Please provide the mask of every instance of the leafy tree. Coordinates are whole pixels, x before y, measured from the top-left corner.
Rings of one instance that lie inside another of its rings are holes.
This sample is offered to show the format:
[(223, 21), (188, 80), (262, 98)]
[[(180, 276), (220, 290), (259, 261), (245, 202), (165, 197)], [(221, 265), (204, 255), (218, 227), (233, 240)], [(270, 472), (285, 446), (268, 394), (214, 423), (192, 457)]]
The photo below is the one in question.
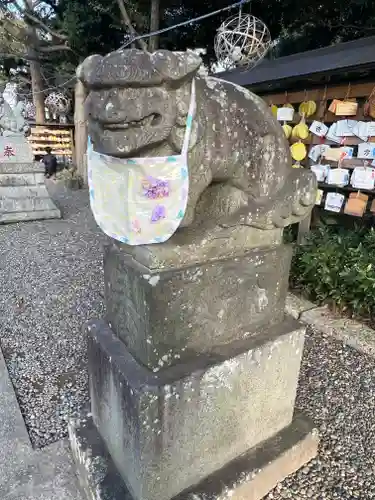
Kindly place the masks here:
[(63, 31), (67, 34), (70, 46), (79, 57), (85, 57), (91, 54), (99, 52), (103, 54), (112, 50), (116, 47), (120, 46), (124, 38), (124, 30), (119, 11), (115, 1), (113, 0), (103, 0), (99, 1), (89, 0), (61, 0), (56, 10), (57, 17), (56, 22)]
[[(326, 46), (375, 34), (375, 15), (374, 2), (370, 0), (349, 0), (345, 2), (338, 0), (307, 0), (300, 2), (293, 0), (257, 0), (243, 6), (243, 13), (250, 13), (263, 20), (270, 30), (273, 39), (278, 41), (272, 55), (276, 57)], [(161, 37), (161, 45), (173, 49), (183, 49), (187, 47), (202, 47), (207, 48), (207, 58), (211, 61), (215, 59), (213, 44), (216, 31), (222, 21), (228, 17), (237, 14), (238, 10), (233, 10), (169, 32)], [(199, 0), (162, 0), (162, 8), (166, 9), (162, 22), (162, 26), (171, 25), (186, 19), (197, 17), (229, 5), (231, 0), (207, 0), (203, 2)]]
[(280, 42), (275, 50), (275, 56), (286, 55), (327, 46), (333, 44), (357, 39), (375, 34), (375, 13), (373, 0), (351, 0), (344, 2), (337, 0), (323, 1), (309, 0), (297, 3), (293, 0), (286, 0), (281, 4), (282, 8), (278, 9), (282, 29), (280, 33)]
[[(1, 56), (2, 73), (8, 75), (11, 68), (17, 68), (20, 77), (25, 78), (25, 67), (29, 70), (33, 84), (34, 98), (39, 118), (43, 112), (43, 89), (61, 83), (74, 73), (75, 68), (82, 59), (93, 53), (103, 54), (118, 48), (135, 32), (142, 34), (161, 28), (173, 26), (178, 23), (216, 11), (231, 4), (229, 0), (125, 0), (16, 0), (0, 0), (0, 51), (4, 54), (16, 54), (16, 58)], [(270, 29), (273, 39), (279, 41), (269, 57), (276, 57), (375, 34), (375, 13), (372, 0), (348, 0), (345, 4), (338, 0), (297, 2), (293, 0), (258, 0), (243, 6), (244, 13), (250, 12), (264, 21)], [(135, 46), (155, 50), (158, 45), (171, 50), (183, 50), (187, 48), (203, 48), (207, 49), (206, 62), (214, 62), (214, 39), (220, 23), (229, 16), (238, 13), (236, 9), (166, 32), (160, 36), (135, 42)], [(28, 62), (20, 66), (21, 56)]]
[[(38, 0), (0, 0), (0, 29), (7, 34), (8, 40), (13, 39), (13, 44), (8, 45), (9, 50), (15, 50), (16, 59), (13, 59), (13, 64), (17, 63), (17, 56), (27, 62), (31, 80), (34, 104), (36, 108), (36, 122), (44, 122), (44, 97), (43, 93), (44, 87), (42, 65), (49, 55), (57, 52), (70, 51), (67, 36), (61, 31), (56, 30), (50, 20), (53, 13), (53, 2)], [(12, 59), (7, 57), (3, 64), (9, 63)]]

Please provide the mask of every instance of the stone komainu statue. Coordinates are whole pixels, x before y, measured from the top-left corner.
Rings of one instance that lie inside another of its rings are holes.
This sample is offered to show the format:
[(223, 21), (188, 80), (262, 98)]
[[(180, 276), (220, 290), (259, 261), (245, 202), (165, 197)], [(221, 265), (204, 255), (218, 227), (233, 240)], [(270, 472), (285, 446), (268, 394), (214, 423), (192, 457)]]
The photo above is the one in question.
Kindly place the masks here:
[(29, 126), (24, 116), (24, 104), (21, 100), (17, 104), (13, 109), (3, 97), (0, 97), (0, 135), (7, 136), (24, 136), (29, 130)]
[(89, 91), (86, 106), (90, 137), (96, 152), (117, 157), (163, 156), (177, 154), (181, 151), (193, 78), (196, 82), (196, 108), (188, 159), (190, 188), (187, 208), (181, 227), (191, 226), (208, 223), (228, 227), (244, 225), (262, 229), (282, 228), (306, 217), (315, 201), (316, 191), (316, 179), (311, 171), (292, 168), (288, 145), (282, 129), (262, 100), (247, 89), (213, 77), (201, 77), (198, 72), (202, 62), (199, 56), (191, 52), (177, 53), (161, 50), (151, 54), (135, 49), (112, 52), (104, 57), (97, 55), (88, 57), (77, 70), (77, 75)]

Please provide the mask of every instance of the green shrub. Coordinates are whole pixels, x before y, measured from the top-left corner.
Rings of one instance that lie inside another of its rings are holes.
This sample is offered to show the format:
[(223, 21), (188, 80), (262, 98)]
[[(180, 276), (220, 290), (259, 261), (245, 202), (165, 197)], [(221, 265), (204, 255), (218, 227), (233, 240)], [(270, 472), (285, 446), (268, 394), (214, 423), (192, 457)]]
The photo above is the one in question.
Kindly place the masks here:
[(337, 226), (327, 226), (318, 228), (310, 233), (306, 244), (296, 247), (291, 270), (291, 287), (299, 290), (310, 299), (322, 304), (329, 304), (333, 307), (348, 311), (356, 315), (372, 317), (375, 310), (375, 233), (374, 229), (359, 228), (354, 230), (343, 229)]

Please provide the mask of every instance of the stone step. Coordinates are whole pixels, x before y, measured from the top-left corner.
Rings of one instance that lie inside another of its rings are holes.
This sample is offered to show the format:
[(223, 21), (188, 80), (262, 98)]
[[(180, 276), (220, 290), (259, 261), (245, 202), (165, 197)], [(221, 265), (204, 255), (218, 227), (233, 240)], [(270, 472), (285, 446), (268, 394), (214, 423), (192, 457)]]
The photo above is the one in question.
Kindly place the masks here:
[(49, 198), (48, 192), (44, 184), (30, 185), (23, 185), (18, 185), (0, 186), (0, 201), (4, 199), (17, 200), (24, 199), (28, 199)]
[(2, 219), (2, 217), (10, 214), (24, 212), (35, 212), (56, 210), (56, 207), (51, 200), (47, 193), (40, 193), (40, 196), (27, 197), (23, 198), (9, 198), (5, 196), (1, 197), (0, 195), (0, 222)]
[(44, 167), (39, 163), (0, 163), (0, 223), (11, 223), (32, 220), (39, 220), (61, 218), (61, 212), (55, 205), (50, 197), (44, 181)]
[(11, 163), (16, 164), (22, 162), (32, 162), (33, 158), (33, 153), (31, 144), (27, 141), (26, 137), (22, 134), (18, 134), (14, 135), (10, 134), (6, 136), (0, 136), (0, 163)]
[(0, 162), (0, 174), (15, 173), (39, 172), (43, 172), (45, 167), (39, 162), (16, 162), (14, 163)]
[(0, 186), (34, 186), (44, 184), (44, 176), (42, 172), (27, 172), (23, 173), (6, 173), (0, 174)]
[(53, 209), (49, 209), (36, 211), (32, 210), (28, 211), (15, 212), (0, 214), (0, 224), (14, 223), (19, 222), (40, 220), (57, 219), (61, 218), (61, 213), (56, 207)]

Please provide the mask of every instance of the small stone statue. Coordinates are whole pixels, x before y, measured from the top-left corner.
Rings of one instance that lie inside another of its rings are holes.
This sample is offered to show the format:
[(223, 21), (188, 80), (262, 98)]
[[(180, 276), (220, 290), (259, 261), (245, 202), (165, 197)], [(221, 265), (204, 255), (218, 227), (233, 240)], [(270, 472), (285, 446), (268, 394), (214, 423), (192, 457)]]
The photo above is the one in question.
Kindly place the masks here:
[[(29, 126), (25, 118), (25, 105), (22, 101), (18, 101), (13, 108), (9, 103), (9, 96), (6, 95), (7, 89), (3, 92), (3, 96), (0, 96), (0, 123), (1, 135), (5, 137), (10, 136), (24, 136), (29, 130)], [(16, 102), (13, 99), (12, 102)]]
[(2, 95), (4, 99), (9, 105), (12, 109), (15, 108), (18, 102), (18, 84), (14, 82), (9, 82), (7, 83), (6, 83), (4, 91)]
[(25, 116), (25, 103), (21, 101), (17, 102), (18, 98), (14, 86), (7, 85), (5, 90), (0, 98), (0, 164), (5, 163), (28, 163), (33, 162), (34, 157), (31, 144), (27, 141), (26, 136), (30, 129)]
[(217, 227), (251, 226), (263, 230), (281, 228), (305, 218), (315, 202), (316, 184), (314, 174), (307, 170), (292, 168), (288, 145), (281, 128), (261, 99), (246, 89), (220, 79), (199, 75), (202, 59), (194, 52), (174, 53), (162, 49), (152, 54), (133, 49), (110, 53), (105, 56), (94, 55), (86, 59), (77, 71), (78, 77), (89, 90), (86, 106), (90, 135), (94, 150), (99, 153), (121, 158), (178, 154), (181, 150), (193, 78), (196, 82), (196, 115), (194, 119), (188, 159), (189, 171), (189, 197), (186, 211), (180, 227), (199, 226), (208, 220)]

